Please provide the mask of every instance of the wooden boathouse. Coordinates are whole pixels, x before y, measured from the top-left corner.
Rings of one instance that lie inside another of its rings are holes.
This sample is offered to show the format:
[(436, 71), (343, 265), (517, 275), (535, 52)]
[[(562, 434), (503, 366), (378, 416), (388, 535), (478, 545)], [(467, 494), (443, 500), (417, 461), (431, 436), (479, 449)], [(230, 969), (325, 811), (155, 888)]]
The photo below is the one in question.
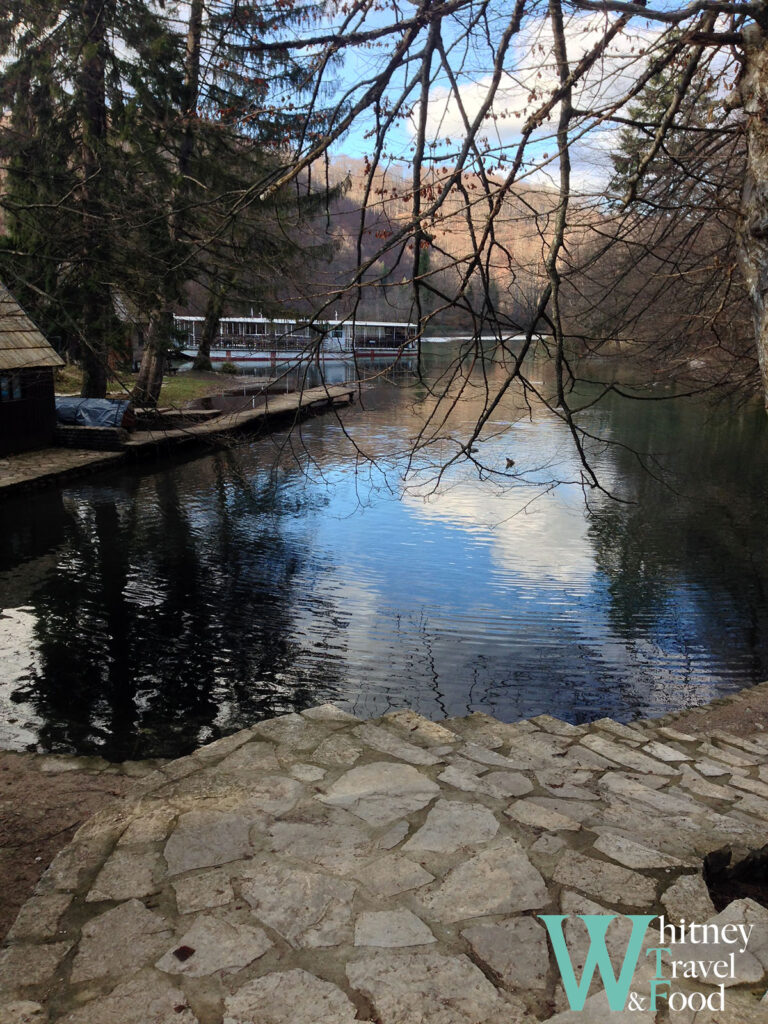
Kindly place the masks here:
[(63, 361), (5, 287), (0, 282), (0, 456), (47, 445), (53, 442), (56, 421), (53, 372)]

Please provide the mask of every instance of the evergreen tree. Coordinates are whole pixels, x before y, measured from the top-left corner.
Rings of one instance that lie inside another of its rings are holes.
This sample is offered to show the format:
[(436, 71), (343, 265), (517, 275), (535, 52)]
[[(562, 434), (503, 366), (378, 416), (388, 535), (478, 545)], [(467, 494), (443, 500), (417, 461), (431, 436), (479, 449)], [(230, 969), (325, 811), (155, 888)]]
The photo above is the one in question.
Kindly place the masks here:
[[(146, 351), (134, 397), (143, 404), (156, 405), (172, 331), (172, 317), (190, 281), (215, 282), (220, 303), (245, 275), (249, 255), (295, 256), (297, 247), (287, 240), (277, 249), (270, 240), (280, 233), (272, 224), (296, 203), (285, 190), (267, 204), (258, 204), (259, 192), (275, 179), (292, 141), (315, 129), (298, 111), (277, 112), (276, 89), (291, 90), (294, 98), (311, 85), (299, 63), (278, 52), (255, 58), (251, 49), (256, 33), (276, 34), (282, 26), (310, 21), (319, 9), (312, 5), (247, 5), (238, 0), (193, 0), (188, 5), (134, 0), (12, 0), (0, 22), (0, 98), (5, 114), (0, 130), (0, 154), (6, 174), (0, 202), (4, 211), (0, 271), (43, 329), (84, 365), (84, 395), (105, 395), (108, 360), (126, 333), (115, 306), (135, 310), (146, 325)], [(317, 199), (302, 200), (308, 210)]]
[[(125, 173), (152, 152), (147, 127), (149, 112), (154, 123), (180, 89), (176, 41), (159, 11), (138, 0), (71, 0), (52, 4), (16, 0), (8, 5), (0, 29), (0, 89), (5, 115), (0, 133), (0, 152), (7, 175), (1, 200), (5, 213), (5, 235), (0, 252), (0, 270), (44, 329), (66, 340), (66, 349), (80, 358), (84, 371), (84, 395), (98, 397), (106, 393), (108, 357), (123, 331), (114, 309), (114, 290), (122, 288), (126, 275), (144, 263), (142, 252), (127, 245), (126, 218), (140, 206), (145, 175)], [(155, 160), (154, 178), (163, 165)]]
[[(191, 279), (211, 282), (203, 349), (198, 355), (197, 366), (209, 365), (207, 354), (227, 298), (240, 282), (254, 279), (247, 271), (248, 262), (271, 260), (271, 269), (277, 273), (291, 264), (300, 249), (279, 224), (288, 211), (308, 213), (317, 206), (318, 197), (281, 190), (266, 203), (258, 202), (259, 193), (276, 178), (293, 144), (322, 124), (322, 109), (307, 120), (296, 102), (280, 103), (279, 96), (289, 93), (296, 101), (304, 89), (311, 91), (312, 82), (302, 64), (277, 50), (266, 55), (253, 49), (256, 40), (308, 22), (319, 15), (321, 6), (283, 3), (252, 5), (233, 0), (193, 0), (189, 7), (184, 64), (184, 96), (180, 115), (181, 131), (172, 155), (177, 174), (168, 223), (169, 240), (185, 252), (158, 282), (145, 351), (133, 397), (138, 404), (156, 405), (168, 352), (172, 342), (172, 314), (186, 282)], [(278, 245), (272, 244), (276, 233), (281, 236)]]
[[(661, 195), (668, 194), (670, 184), (684, 176), (701, 175), (702, 155), (707, 143), (707, 128), (716, 99), (711, 78), (699, 73), (687, 89), (681, 87), (682, 68), (674, 60), (650, 79), (637, 102), (629, 107), (628, 118), (633, 123), (621, 129), (616, 150), (610, 155), (614, 170), (608, 190), (622, 200), (637, 177), (642, 177), (640, 202), (648, 206), (658, 205)], [(651, 159), (646, 159), (665, 116), (677, 99), (679, 107), (664, 136), (663, 144)], [(703, 179), (697, 196), (703, 200), (707, 191), (707, 181)], [(687, 201), (697, 197), (688, 190), (686, 194)]]

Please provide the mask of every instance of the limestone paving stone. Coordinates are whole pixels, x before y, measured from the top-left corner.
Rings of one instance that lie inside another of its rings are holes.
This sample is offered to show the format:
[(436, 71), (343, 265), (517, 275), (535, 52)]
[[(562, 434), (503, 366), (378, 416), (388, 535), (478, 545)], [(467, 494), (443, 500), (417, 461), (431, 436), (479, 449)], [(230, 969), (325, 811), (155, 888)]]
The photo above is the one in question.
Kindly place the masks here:
[(157, 959), (165, 949), (172, 936), (168, 923), (163, 917), (149, 910), (139, 900), (130, 900), (96, 917), (83, 926), (78, 952), (72, 967), (71, 980), (75, 983), (109, 977), (120, 978), (135, 971)]
[(403, 852), (424, 852), (453, 853), (463, 848), (486, 842), (492, 839), (498, 831), (499, 823), (490, 810), (479, 804), (441, 799), (437, 801), (428, 813), (425, 823), (403, 846)]
[[(451, 764), (438, 776), (438, 781), (465, 792), (486, 792), (486, 788), (482, 780), (474, 769), (459, 765)], [(530, 792), (533, 788), (524, 775), (519, 775), (520, 785), (524, 792)], [(531, 786), (527, 791), (525, 785)]]
[(693, 763), (693, 768), (700, 774), (709, 777), (717, 777), (729, 774), (732, 774), (732, 766), (727, 765), (723, 762), (715, 761), (709, 758), (703, 758), (697, 756), (697, 758)]
[(327, 723), (339, 723), (340, 725), (353, 724), (360, 721), (357, 717), (332, 703), (326, 703), (303, 711), (301, 716), (312, 721), (317, 721)]
[(614, 762), (579, 744), (575, 744), (569, 748), (558, 762), (558, 768), (562, 770), (581, 770), (600, 771), (616, 768)]
[[(649, 805), (660, 812), (678, 816), (680, 819), (704, 813), (710, 813), (710, 809), (696, 802), (692, 796), (681, 793), (677, 790), (660, 792), (637, 781), (625, 774), (619, 772), (606, 775), (598, 781), (598, 789), (603, 789), (627, 799), (634, 804), (638, 802)], [(636, 809), (636, 816), (641, 813)]]
[(584, 726), (576, 726), (546, 714), (543, 714), (529, 719), (530, 723), (547, 732), (557, 735), (577, 737), (584, 734), (588, 729)]
[(176, 811), (166, 806), (158, 806), (152, 810), (146, 811), (132, 820), (118, 841), (118, 847), (147, 844), (164, 841), (176, 816)]
[(552, 833), (544, 833), (530, 846), (529, 851), (538, 854), (546, 856), (553, 856), (565, 848), (566, 844), (565, 840), (561, 837)]
[(519, 770), (533, 770), (552, 766), (554, 760), (559, 760), (569, 748), (572, 741), (566, 738), (543, 733), (537, 733), (516, 738), (507, 748), (507, 753), (510, 763), (510, 767)]
[(517, 917), (497, 922), (479, 924), (463, 930), (461, 934), (469, 943), (474, 958), (483, 964), (498, 977), (504, 988), (524, 992), (546, 990), (549, 958), (545, 928), (541, 923), (530, 917)]
[(695, 866), (695, 862), (689, 858), (684, 860), (662, 852), (650, 846), (615, 832), (598, 829), (599, 834), (592, 847), (627, 868), (638, 869), (671, 868)]
[(216, 771), (220, 773), (239, 772), (243, 770), (251, 770), (276, 771), (280, 768), (275, 749), (271, 743), (260, 741), (251, 741), (230, 754), (217, 764)]
[(346, 733), (333, 735), (324, 741), (313, 751), (312, 760), (320, 765), (331, 767), (343, 766), (352, 767), (364, 751), (362, 745), (354, 742)]
[(394, 823), (376, 842), (377, 849), (388, 850), (394, 848), (407, 836), (410, 830), (409, 823), (405, 820)]
[(738, 794), (730, 787), (713, 783), (700, 776), (694, 769), (684, 765), (681, 769), (682, 774), (678, 784), (698, 796), (711, 800), (720, 800), (732, 802), (736, 799)]
[[(346, 970), (350, 985), (372, 1001), (379, 1024), (482, 1024), (494, 1014), (504, 1009), (504, 1002), (496, 989), (465, 955), (447, 956), (434, 952), (408, 954), (396, 953), (379, 953), (347, 963)], [(510, 1015), (508, 1024), (514, 1024)]]
[(624, 744), (596, 735), (590, 734), (580, 739), (580, 745), (630, 770), (643, 773), (665, 775), (675, 775), (679, 773), (678, 769), (666, 762), (649, 756)]
[(352, 901), (357, 887), (356, 883), (325, 875), (315, 871), (307, 871), (279, 862), (261, 859), (250, 865), (241, 883), (241, 891), (244, 898), (251, 906), (258, 921), (276, 931), (294, 948), (312, 948), (338, 945), (352, 939)]
[(351, 769), (334, 782), (320, 799), (323, 803), (344, 808), (373, 825), (387, 825), (408, 814), (424, 807), (441, 792), (439, 786), (412, 766), (386, 762), (376, 762)]
[(594, 778), (596, 773), (584, 770), (576, 771), (570, 769), (565, 771), (559, 768), (539, 770), (535, 774), (539, 785), (557, 798), (580, 800), (599, 800), (599, 796), (587, 788)]
[(59, 852), (43, 875), (37, 887), (37, 892), (75, 892), (101, 866), (123, 829), (105, 829), (104, 833), (79, 841), (77, 835), (71, 844)]
[(412, 742), (417, 742), (429, 747), (449, 746), (460, 741), (460, 737), (450, 729), (443, 724), (432, 721), (408, 709), (389, 712), (382, 717), (383, 722), (400, 730), (411, 738)]
[(175, 894), (178, 912), (183, 915), (228, 904), (234, 900), (234, 894), (229, 873), (226, 869), (215, 869), (199, 874), (176, 879), (172, 884)]
[(764, 783), (759, 780), (744, 776), (735, 775), (731, 779), (730, 786), (740, 790), (743, 790), (757, 796), (768, 799), (768, 784)]
[(661, 726), (657, 728), (658, 735), (673, 742), (690, 743), (698, 742), (700, 738), (692, 734), (681, 731), (669, 726)]
[(147, 896), (158, 891), (165, 869), (164, 862), (159, 853), (139, 847), (122, 848), (118, 847), (108, 860), (100, 872), (86, 898), (86, 902), (104, 901), (108, 900), (119, 901)]
[(314, 1024), (359, 1024), (355, 1007), (342, 990), (335, 985), (319, 978), (300, 968), (271, 974), (247, 983), (225, 999), (223, 1024)]
[(417, 897), (428, 918), (447, 923), (494, 914), (505, 914), (544, 907), (550, 899), (544, 879), (528, 858), (523, 847), (512, 838), (506, 838), (489, 849), (485, 849), (453, 868), (427, 891), (420, 892)]
[(3, 1013), (0, 1019), (0, 1024), (44, 1024), (48, 1017), (41, 1005), (27, 1000), (21, 1000), (7, 1003), (2, 1008)]
[(737, 800), (734, 805), (734, 809), (763, 819), (768, 819), (768, 801), (752, 794), (743, 794)]
[(406, 892), (418, 889), (434, 881), (434, 876), (417, 863), (405, 856), (399, 856), (395, 854), (380, 858), (361, 867), (354, 875), (370, 893), (383, 898), (388, 898)]
[[(373, 850), (374, 842), (369, 831), (358, 825), (331, 821), (316, 820), (303, 822), (281, 821), (270, 827), (266, 839), (267, 849), (324, 868), (337, 874), (348, 872), (363, 855)], [(357, 821), (349, 815), (350, 822)]]
[(287, 746), (298, 751), (309, 751), (317, 747), (329, 734), (330, 724), (313, 722), (298, 714), (289, 714), (262, 722), (253, 727), (253, 731), (262, 737), (275, 743)]
[(116, 986), (108, 996), (92, 1001), (61, 1019), (61, 1024), (199, 1024), (198, 1019), (191, 1010), (184, 994), (176, 984), (166, 976), (150, 971), (144, 971)]
[[(507, 724), (481, 712), (474, 712), (463, 718), (446, 720), (446, 726), (466, 739), (492, 749), (497, 749), (517, 737), (520, 733)], [(535, 726), (531, 726), (531, 730), (535, 730)]]
[(569, 798), (562, 798), (532, 795), (527, 802), (544, 810), (563, 816), (580, 824), (590, 826), (601, 820), (602, 812), (602, 805), (599, 801), (591, 802)]
[(641, 751), (654, 758), (673, 763), (688, 761), (692, 759), (690, 755), (685, 752), (656, 740), (642, 746)]
[(47, 894), (35, 894), (22, 908), (8, 933), (8, 939), (13, 942), (41, 939), (57, 934), (62, 916), (72, 903), (71, 895), (64, 893), (51, 893)]
[(541, 806), (533, 801), (519, 800), (506, 808), (505, 814), (524, 825), (549, 831), (569, 830), (578, 831), (582, 827), (580, 823), (572, 818), (555, 810)]
[(40, 986), (50, 982), (55, 972), (72, 947), (72, 941), (61, 941), (56, 943), (11, 945), (0, 954), (0, 995), (7, 993), (21, 994), (25, 988)]
[(523, 775), (519, 772), (513, 771), (492, 771), (482, 777), (480, 791), (501, 799), (508, 797), (525, 795), (533, 789), (532, 783)]
[(699, 747), (699, 753), (712, 760), (723, 762), (726, 766), (748, 768), (760, 764), (762, 757), (751, 755), (723, 745), (717, 745), (707, 742), (702, 742)]
[(192, 756), (200, 763), (206, 764), (211, 762), (220, 760), (245, 744), (250, 742), (252, 738), (251, 730), (241, 730), (199, 747)]
[(371, 947), (396, 948), (432, 944), (437, 940), (425, 923), (408, 909), (401, 910), (364, 912), (359, 915), (355, 923), (354, 943), (356, 947)]
[(198, 868), (216, 866), (245, 857), (251, 850), (249, 838), (250, 822), (234, 811), (205, 810), (190, 811), (182, 815), (165, 845), (164, 854), (169, 875), (176, 875)]
[(664, 906), (666, 919), (677, 925), (683, 917), (686, 921), (705, 922), (715, 915), (715, 909), (710, 897), (706, 884), (701, 876), (697, 875), (682, 875), (671, 885), (664, 892), (661, 897), (661, 901)]
[[(509, 726), (481, 713), (436, 724), (411, 711), (394, 712), (368, 723), (330, 705), (266, 722), (209, 746), (140, 781), (120, 809), (92, 818), (52, 865), (14, 925), (3, 958), (0, 1024), (28, 1019), (38, 1024), (207, 1024), (216, 1020), (238, 1024), (345, 1024), (368, 1016), (383, 1024), (536, 1024), (532, 1011), (555, 1024), (605, 1024), (609, 1012), (597, 978), (583, 1012), (569, 1011), (536, 913), (552, 912), (558, 895), (575, 964), (586, 948), (578, 913), (618, 913), (608, 934), (609, 949), (626, 950), (627, 913), (664, 913), (667, 921), (746, 921), (755, 924), (729, 1013), (716, 1024), (753, 1024), (750, 1011), (764, 995), (768, 970), (768, 912), (750, 900), (735, 901), (717, 918), (700, 874), (682, 874), (726, 841), (744, 850), (764, 844), (768, 805), (768, 744), (714, 733), (705, 739), (651, 723), (641, 729), (604, 721), (574, 728), (548, 716)], [(713, 1020), (677, 1015), (670, 1024), (715, 1024)], [(631, 1024), (644, 1024), (648, 1015), (633, 1011)], [(626, 1013), (610, 1013), (611, 1024), (623, 1024)], [(118, 904), (99, 913), (101, 899)]]
[(424, 748), (410, 743), (401, 737), (382, 727), (369, 724), (364, 724), (351, 731), (354, 736), (366, 745), (378, 751), (415, 765), (424, 765), (429, 766), (439, 763), (442, 759)]
[(499, 754), (495, 751), (475, 743), (468, 743), (457, 748), (457, 754), (465, 758), (487, 766), (496, 767), (511, 768), (515, 767), (509, 758)]
[(635, 907), (649, 906), (655, 903), (655, 884), (653, 880), (638, 873), (573, 851), (569, 851), (561, 856), (553, 871), (553, 879), (561, 884), (604, 899), (614, 904)]
[(292, 776), (302, 782), (314, 782), (322, 780), (326, 774), (326, 770), (314, 765), (300, 763), (292, 765), (289, 771)]
[(191, 977), (203, 977), (220, 971), (227, 972), (237, 971), (264, 955), (273, 944), (262, 928), (235, 920), (228, 920), (209, 914), (200, 914), (179, 939), (174, 941), (163, 957), (156, 962), (157, 969), (172, 975), (185, 975)]
[(713, 730), (708, 733), (708, 737), (751, 754), (756, 754), (762, 762), (768, 752), (768, 746), (763, 742), (758, 739), (741, 737), (719, 730)]
[(601, 730), (609, 733), (629, 743), (642, 742), (644, 738), (642, 730), (633, 727), (629, 725), (625, 725), (609, 718), (601, 718), (592, 722), (590, 726), (590, 731), (597, 730)]

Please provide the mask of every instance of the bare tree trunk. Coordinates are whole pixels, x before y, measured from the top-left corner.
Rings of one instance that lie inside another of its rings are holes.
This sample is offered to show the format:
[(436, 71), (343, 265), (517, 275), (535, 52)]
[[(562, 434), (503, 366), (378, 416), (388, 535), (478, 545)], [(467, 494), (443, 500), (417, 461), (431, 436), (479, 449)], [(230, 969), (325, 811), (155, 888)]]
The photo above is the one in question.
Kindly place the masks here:
[(152, 316), (146, 335), (146, 344), (137, 381), (131, 395), (132, 402), (141, 407), (155, 408), (158, 403), (163, 381), (163, 374), (166, 366), (173, 325), (173, 311), (169, 308)]
[(212, 287), (210, 291), (197, 354), (193, 363), (193, 370), (208, 371), (212, 370), (210, 355), (212, 344), (218, 334), (220, 321), (228, 289), (224, 283), (218, 283)]
[(756, 341), (765, 405), (768, 412), (768, 36), (754, 23), (743, 32), (745, 62), (740, 84), (741, 98), (747, 121), (747, 163), (741, 201), (741, 217), (738, 236), (741, 267), (752, 305)]
[(82, 309), (83, 320), (81, 354), (84, 374), (82, 392), (84, 397), (102, 398), (106, 395), (107, 383), (108, 336), (111, 317), (111, 294), (104, 277), (108, 242), (106, 238), (106, 213), (103, 200), (104, 170), (102, 163), (104, 158), (107, 130), (104, 45), (106, 33), (102, 0), (84, 0), (82, 11), (84, 34), (83, 56), (78, 85), (82, 123), (82, 184), (81, 188), (83, 257), (85, 276)]
[[(181, 207), (183, 198), (188, 189), (187, 177), (194, 146), (200, 75), (202, 30), (204, 9), (204, 0), (192, 0), (190, 7), (185, 62), (185, 80), (183, 122), (184, 126), (178, 161), (180, 183), (172, 199), (169, 229), (172, 240), (178, 240), (183, 228)], [(172, 328), (172, 307), (179, 290), (179, 282), (170, 274), (168, 280), (160, 286), (165, 288), (165, 296), (161, 298), (158, 311), (151, 314), (146, 346), (139, 373), (139, 378), (131, 396), (132, 400), (141, 406), (156, 406), (160, 394)]]

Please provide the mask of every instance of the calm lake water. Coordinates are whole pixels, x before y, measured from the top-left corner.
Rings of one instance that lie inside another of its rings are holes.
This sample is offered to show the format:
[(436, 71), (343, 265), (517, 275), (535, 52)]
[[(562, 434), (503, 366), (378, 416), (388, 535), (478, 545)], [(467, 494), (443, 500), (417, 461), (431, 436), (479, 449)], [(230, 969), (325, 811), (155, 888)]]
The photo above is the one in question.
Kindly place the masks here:
[[(332, 415), (305, 422), (300, 435), (244, 440), (226, 451), (99, 475), (0, 505), (0, 747), (101, 754), (112, 759), (179, 755), (213, 738), (267, 717), (331, 700), (364, 717), (407, 705), (434, 719), (482, 710), (509, 721), (547, 711), (575, 723), (609, 715), (621, 720), (692, 706), (768, 677), (767, 425), (759, 404), (606, 400), (580, 417), (583, 428), (612, 442), (591, 447), (601, 482), (622, 500), (582, 492), (575, 448), (561, 423), (534, 404), (528, 414), (518, 392), (506, 398), (475, 454), (487, 466), (518, 474), (503, 484), (459, 463), (430, 497), (402, 485), (397, 453), (407, 449), (431, 405), (423, 387), (404, 377), (397, 386), (381, 384), (344, 418), (351, 440)], [(454, 426), (473, 420), (484, 398), (479, 378), (454, 416)], [(439, 462), (453, 450), (446, 442), (424, 452), (415, 468)], [(374, 468), (351, 443), (382, 461)], [(649, 472), (638, 455), (653, 455)]]

